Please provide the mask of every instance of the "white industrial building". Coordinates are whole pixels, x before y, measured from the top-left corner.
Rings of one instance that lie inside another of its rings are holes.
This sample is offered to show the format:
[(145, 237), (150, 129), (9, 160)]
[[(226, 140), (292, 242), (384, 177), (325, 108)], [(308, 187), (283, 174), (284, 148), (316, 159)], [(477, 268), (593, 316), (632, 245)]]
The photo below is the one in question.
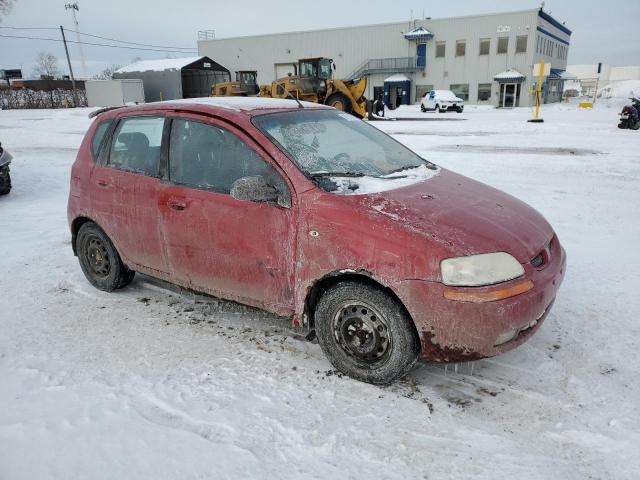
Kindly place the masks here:
[(269, 83), (294, 71), (296, 59), (308, 57), (328, 57), (334, 60), (336, 69), (333, 77), (348, 79), (369, 76), (367, 98), (379, 98), (382, 94), (388, 106), (418, 102), (431, 89), (449, 89), (471, 104), (489, 104), (499, 107), (528, 106), (534, 101), (529, 91), (536, 81), (532, 76), (532, 67), (542, 59), (552, 66), (551, 74), (544, 83), (543, 96), (547, 103), (561, 100), (563, 82), (571, 77), (565, 72), (570, 42), (571, 30), (539, 8), (514, 12), (435, 19), (428, 18), (414, 21), (243, 37), (199, 40), (198, 45), (199, 53), (214, 59), (232, 72), (239, 70), (257, 70), (259, 83)]

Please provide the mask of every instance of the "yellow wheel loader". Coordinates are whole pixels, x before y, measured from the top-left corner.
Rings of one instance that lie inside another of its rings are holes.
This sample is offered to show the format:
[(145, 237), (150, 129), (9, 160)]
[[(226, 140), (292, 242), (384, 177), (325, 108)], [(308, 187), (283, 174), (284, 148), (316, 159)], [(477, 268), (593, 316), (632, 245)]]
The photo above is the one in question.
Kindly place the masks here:
[(215, 84), (211, 91), (212, 96), (256, 96), (260, 90), (257, 84), (257, 71), (236, 71), (236, 82), (226, 82)]
[(269, 86), (260, 86), (260, 96), (278, 98), (288, 98), (292, 96), (300, 100), (329, 105), (339, 110), (352, 114), (361, 118), (365, 118), (367, 114), (366, 98), (363, 96), (367, 86), (367, 78), (346, 81), (333, 79), (333, 60), (322, 57), (299, 59), (296, 73), (275, 81)]

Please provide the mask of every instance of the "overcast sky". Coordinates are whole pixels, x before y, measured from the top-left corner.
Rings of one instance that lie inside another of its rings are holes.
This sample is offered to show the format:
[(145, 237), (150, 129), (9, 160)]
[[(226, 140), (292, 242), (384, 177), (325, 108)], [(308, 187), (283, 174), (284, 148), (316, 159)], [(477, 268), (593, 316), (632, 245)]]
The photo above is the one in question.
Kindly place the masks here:
[[(192, 52), (147, 51), (85, 46), (83, 50), (90, 75), (111, 64), (129, 64), (134, 57), (148, 59), (196, 55), (197, 30), (215, 30), (217, 37), (223, 37), (408, 20), (413, 12), (414, 18), (424, 15), (433, 18), (519, 10), (539, 7), (540, 3), (532, 0), (467, 0), (447, 1), (387, 0), (347, 1), (339, 0), (280, 2), (261, 0), (181, 0), (79, 0), (78, 21), (82, 32), (145, 44), (194, 48)], [(640, 65), (640, 0), (546, 0), (545, 10), (573, 30), (568, 64), (602, 62), (613, 65)], [(0, 21), (0, 35), (15, 35), (60, 38), (60, 32), (53, 30), (13, 30), (2, 27), (58, 27), (73, 28), (72, 12), (64, 10), (65, 0), (15, 0), (14, 10)], [(23, 68), (25, 75), (33, 72), (33, 60), (39, 51), (50, 51), (58, 57), (63, 68), (64, 50), (61, 43), (6, 38), (0, 36), (0, 68)], [(70, 50), (76, 75), (81, 76), (78, 46), (72, 43)], [(83, 41), (106, 42), (83, 36)], [(75, 41), (75, 33), (68, 38)]]

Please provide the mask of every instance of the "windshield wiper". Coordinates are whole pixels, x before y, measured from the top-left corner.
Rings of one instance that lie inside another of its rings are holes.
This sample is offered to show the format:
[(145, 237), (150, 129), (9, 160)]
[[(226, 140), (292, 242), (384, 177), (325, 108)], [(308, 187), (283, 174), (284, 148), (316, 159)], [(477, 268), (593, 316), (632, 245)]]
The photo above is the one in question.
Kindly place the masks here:
[(311, 172), (310, 175), (314, 178), (337, 177), (362, 177), (366, 175), (361, 172), (329, 172), (321, 171), (319, 172)]

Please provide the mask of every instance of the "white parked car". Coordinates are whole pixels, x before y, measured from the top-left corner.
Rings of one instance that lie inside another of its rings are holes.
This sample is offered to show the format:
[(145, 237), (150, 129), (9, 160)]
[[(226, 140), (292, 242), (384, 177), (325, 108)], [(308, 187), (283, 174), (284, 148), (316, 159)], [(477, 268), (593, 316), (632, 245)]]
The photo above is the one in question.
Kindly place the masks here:
[(459, 98), (451, 90), (432, 90), (425, 95), (421, 101), (421, 112), (433, 111), (442, 112), (453, 110), (462, 113), (464, 108), (463, 99)]

